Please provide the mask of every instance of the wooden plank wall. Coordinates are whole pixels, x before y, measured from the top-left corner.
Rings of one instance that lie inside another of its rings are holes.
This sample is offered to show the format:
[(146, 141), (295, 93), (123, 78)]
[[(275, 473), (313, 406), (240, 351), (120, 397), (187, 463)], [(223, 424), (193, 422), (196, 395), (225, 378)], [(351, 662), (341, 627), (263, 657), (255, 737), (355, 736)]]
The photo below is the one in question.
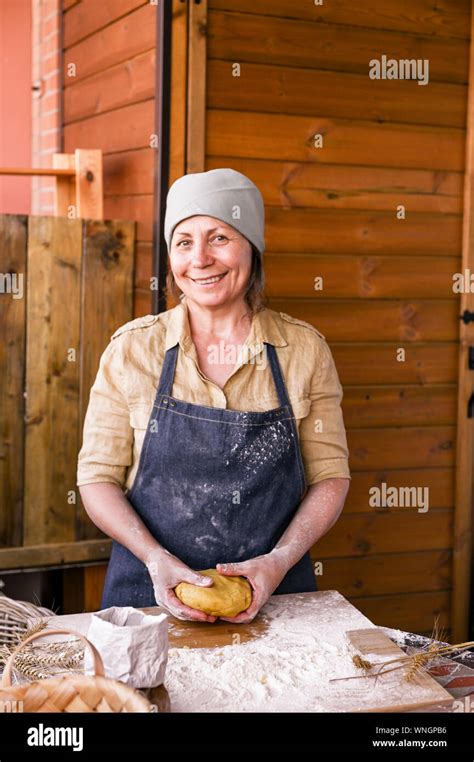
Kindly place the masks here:
[(7, 340), (0, 342), (0, 407), (2, 412), (0, 434), (0, 570), (56, 565), (103, 558), (108, 550), (103, 541), (104, 536), (90, 520), (81, 505), (76, 483), (77, 456), (82, 442), (82, 426), (91, 388), (101, 355), (117, 325), (131, 319), (135, 222), (70, 219), (58, 217), (0, 215), (0, 273), (13, 273), (22, 278), (22, 291), (18, 298), (3, 287), (0, 294), (0, 320)]
[(104, 217), (137, 221), (136, 261), (134, 283), (134, 317), (151, 312), (150, 286), (153, 209), (153, 184), (156, 155), (153, 140), (155, 125), (155, 74), (156, 6), (147, 0), (63, 0), (64, 91), (63, 98), (64, 120), (64, 152), (72, 152), (77, 148), (101, 148), (104, 155)]
[[(381, 2), (334, 0), (321, 6), (302, 0), (207, 0), (206, 170), (228, 165), (247, 174), (264, 192), (267, 216), (265, 265), (271, 306), (313, 323), (328, 338), (344, 389), (344, 418), (348, 433), (352, 483), (344, 514), (326, 537), (313, 550), (314, 559), (324, 561), (320, 589), (338, 588), (376, 623), (424, 633), (431, 633), (436, 617), (449, 634), (452, 574), (459, 296), (452, 292), (452, 276), (461, 266), (463, 180), (470, 26), (470, 1), (432, 3), (427, 0), (385, 0)], [(384, 54), (389, 58), (429, 59), (430, 85), (422, 86), (413, 81), (370, 80), (367, 62)], [(373, 509), (368, 504), (369, 488), (384, 482), (395, 487), (429, 487), (430, 509), (424, 514), (413, 508)], [(324, 148), (314, 148), (314, 134), (324, 135)], [(323, 276), (324, 290), (314, 291), (314, 277)], [(406, 219), (397, 219), (397, 206), (405, 205)], [(405, 362), (397, 362), (398, 349), (405, 350)], [(240, 65), (240, 76), (234, 76), (236, 63)]]
[[(24, 468), (24, 390), (26, 358), (26, 300), (22, 298), (13, 298), (10, 294), (0, 293), (0, 321), (3, 339), (0, 343), (0, 400), (1, 420), (0, 443), (0, 492), (2, 503), (0, 507), (0, 546), (19, 545), (22, 541), (23, 500), (24, 492), (23, 480), (17, 478)], [(26, 289), (25, 278), (27, 259), (27, 217), (18, 215), (1, 215), (0, 220), (0, 262), (2, 275), (9, 273), (17, 277), (12, 283), (18, 295)]]

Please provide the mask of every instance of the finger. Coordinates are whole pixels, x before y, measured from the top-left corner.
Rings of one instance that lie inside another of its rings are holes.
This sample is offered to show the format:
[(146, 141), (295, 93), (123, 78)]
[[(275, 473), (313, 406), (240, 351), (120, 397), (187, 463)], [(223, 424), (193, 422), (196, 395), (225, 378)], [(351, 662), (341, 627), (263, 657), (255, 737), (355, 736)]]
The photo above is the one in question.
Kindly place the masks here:
[(225, 621), (230, 621), (236, 624), (240, 624), (249, 623), (255, 618), (258, 613), (259, 609), (253, 611), (252, 612), (250, 608), (245, 611), (239, 614), (232, 618), (220, 617), (227, 620)]
[(247, 623), (253, 620), (258, 613), (263, 604), (264, 603), (260, 600), (253, 599), (251, 604), (246, 610), (241, 612), (234, 617), (220, 617), (220, 619), (237, 624), (243, 623)]
[(159, 602), (160, 607), (168, 614), (178, 619), (188, 619), (181, 612), (178, 608), (174, 606), (169, 603), (164, 599)]
[(215, 621), (215, 619), (210, 618), (203, 612), (199, 611), (195, 609), (190, 609), (187, 607), (180, 609), (170, 605), (169, 609), (171, 614), (177, 618), (181, 620), (202, 622)]
[(187, 606), (180, 601), (170, 588), (166, 595), (166, 605), (168, 605), (186, 619), (191, 619), (197, 621), (215, 622), (217, 618), (207, 614), (204, 612)]
[(231, 623), (236, 624), (243, 624), (250, 623), (255, 617), (257, 612), (252, 616), (248, 616), (247, 612), (243, 612), (235, 617), (220, 617), (221, 620)]
[(207, 615), (204, 612), (184, 606), (182, 607), (177, 607), (171, 604), (168, 604), (171, 612), (173, 615), (180, 619), (196, 621), (203, 622), (208, 621)]
[(236, 576), (245, 576), (245, 562), (241, 563), (235, 563), (217, 564), (216, 568), (219, 574), (225, 575)]
[(191, 584), (197, 585), (201, 587), (208, 587), (213, 585), (213, 581), (212, 578), (194, 571), (185, 569), (180, 571), (181, 580)]
[(202, 612), (187, 606), (186, 604), (182, 603), (180, 599), (175, 596), (171, 589), (165, 592), (165, 604), (174, 614), (178, 614), (187, 618), (190, 616), (201, 619), (205, 612)]

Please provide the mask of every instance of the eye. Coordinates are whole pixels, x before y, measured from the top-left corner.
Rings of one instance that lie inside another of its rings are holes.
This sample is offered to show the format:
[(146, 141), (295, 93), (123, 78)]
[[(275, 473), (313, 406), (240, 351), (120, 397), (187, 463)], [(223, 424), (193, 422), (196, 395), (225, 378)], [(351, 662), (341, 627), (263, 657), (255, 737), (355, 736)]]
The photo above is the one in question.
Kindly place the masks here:
[(223, 239), (228, 240), (227, 236), (226, 236), (223, 234), (219, 234), (215, 236), (216, 239), (219, 238)]
[(189, 243), (189, 240), (187, 239), (183, 239), (177, 243), (176, 246), (179, 247), (180, 247), (182, 243)]

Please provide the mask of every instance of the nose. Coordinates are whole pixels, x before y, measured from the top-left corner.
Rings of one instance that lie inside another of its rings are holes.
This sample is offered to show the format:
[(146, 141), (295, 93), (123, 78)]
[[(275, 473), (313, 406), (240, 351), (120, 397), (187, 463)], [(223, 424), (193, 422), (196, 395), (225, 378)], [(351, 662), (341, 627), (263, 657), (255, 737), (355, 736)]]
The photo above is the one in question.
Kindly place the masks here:
[(213, 261), (212, 249), (205, 237), (201, 238), (196, 238), (193, 247), (191, 261), (192, 259), (192, 266), (198, 268), (203, 268)]

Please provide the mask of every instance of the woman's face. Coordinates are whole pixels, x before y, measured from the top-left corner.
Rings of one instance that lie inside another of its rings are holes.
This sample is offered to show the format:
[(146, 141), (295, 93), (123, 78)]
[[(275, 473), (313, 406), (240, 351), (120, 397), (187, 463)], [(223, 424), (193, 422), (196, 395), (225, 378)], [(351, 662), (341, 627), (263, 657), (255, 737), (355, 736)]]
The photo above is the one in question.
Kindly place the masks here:
[(199, 215), (195, 215), (180, 222), (174, 230), (171, 242), (170, 259), (171, 268), (178, 286), (189, 300), (193, 300), (203, 306), (216, 307), (243, 299), (251, 273), (252, 253), (251, 244), (244, 236), (231, 226), (214, 217)]

